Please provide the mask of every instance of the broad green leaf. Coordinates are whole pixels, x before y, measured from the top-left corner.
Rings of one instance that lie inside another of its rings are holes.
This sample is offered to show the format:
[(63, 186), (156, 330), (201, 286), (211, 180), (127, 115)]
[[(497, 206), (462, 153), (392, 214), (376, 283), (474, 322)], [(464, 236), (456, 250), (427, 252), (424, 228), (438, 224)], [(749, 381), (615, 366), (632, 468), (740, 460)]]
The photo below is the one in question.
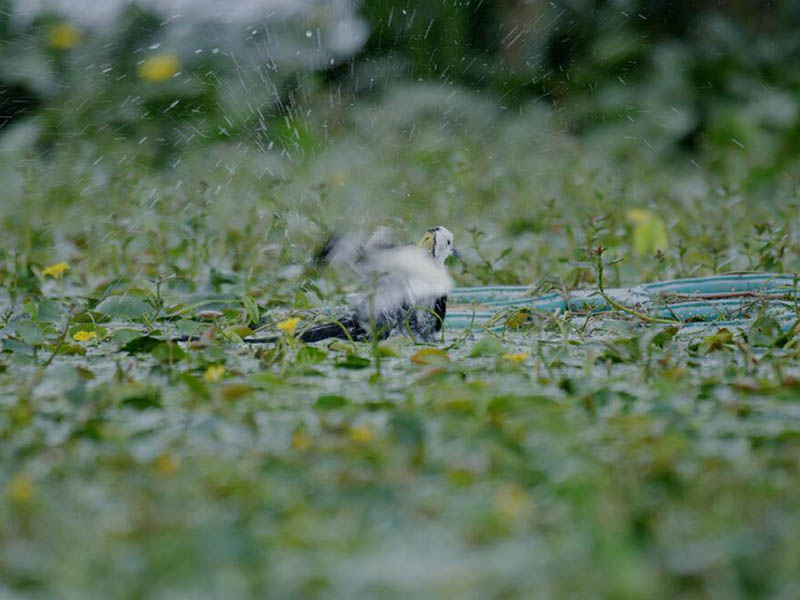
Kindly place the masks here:
[(309, 345), (304, 345), (298, 352), (296, 358), (296, 362), (309, 365), (324, 362), (327, 356), (327, 353), (320, 349)]
[(356, 369), (362, 369), (367, 368), (370, 364), (370, 360), (353, 354), (349, 354), (342, 360), (336, 361), (335, 366), (339, 368)]
[(341, 408), (349, 404), (348, 398), (340, 395), (330, 394), (328, 395), (323, 395), (318, 398), (314, 405), (315, 409), (328, 410), (333, 410)]
[(120, 349), (122, 351), (134, 354), (139, 353), (150, 353), (158, 346), (164, 342), (160, 339), (151, 336), (145, 335), (133, 339), (123, 345)]
[(770, 347), (775, 345), (776, 341), (782, 334), (782, 330), (779, 322), (771, 316), (766, 315), (762, 315), (753, 322), (748, 332), (748, 342), (754, 346), (765, 346)]
[(147, 303), (142, 300), (131, 297), (112, 296), (107, 298), (97, 305), (96, 310), (112, 318), (127, 320), (135, 320), (153, 312), (153, 308)]
[(27, 344), (34, 346), (38, 346), (42, 344), (44, 340), (44, 337), (41, 329), (37, 324), (30, 320), (26, 319), (18, 322), (15, 327), (16, 334)]
[(61, 303), (57, 301), (49, 299), (43, 299), (38, 306), (38, 319), (43, 322), (52, 323), (56, 322), (61, 318), (64, 313), (64, 309)]
[(187, 356), (186, 352), (177, 344), (172, 342), (163, 342), (155, 346), (151, 352), (152, 356), (157, 360), (164, 363), (173, 363), (181, 361)]
[(487, 335), (475, 343), (473, 346), (469, 356), (475, 358), (473, 357), (495, 356), (503, 354), (505, 351), (500, 341), (491, 335)]

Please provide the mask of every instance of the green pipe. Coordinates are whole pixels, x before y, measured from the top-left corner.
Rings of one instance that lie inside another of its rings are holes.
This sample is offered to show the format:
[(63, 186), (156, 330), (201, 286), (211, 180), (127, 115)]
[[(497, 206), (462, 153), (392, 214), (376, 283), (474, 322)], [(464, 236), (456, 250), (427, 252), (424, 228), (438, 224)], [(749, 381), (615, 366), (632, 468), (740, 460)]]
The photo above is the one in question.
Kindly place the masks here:
[[(795, 301), (786, 301), (800, 297), (798, 276), (790, 274), (772, 274), (741, 273), (699, 278), (692, 278), (650, 283), (628, 288), (610, 289), (605, 292), (614, 302), (661, 319), (674, 319), (685, 324), (697, 322), (738, 325), (748, 323), (759, 310), (753, 310), (764, 306), (782, 322), (794, 322)], [(491, 320), (501, 311), (511, 309), (527, 309), (549, 313), (586, 312), (599, 313), (614, 310), (607, 300), (597, 291), (582, 290), (569, 292), (564, 295), (555, 292), (533, 297), (529, 286), (485, 286), (481, 287), (458, 288), (450, 294), (446, 325), (457, 329), (467, 327), (470, 323), (483, 324)], [(683, 299), (664, 303), (663, 298), (671, 296), (710, 296), (722, 294), (743, 294), (739, 297), (713, 297), (694, 300)]]

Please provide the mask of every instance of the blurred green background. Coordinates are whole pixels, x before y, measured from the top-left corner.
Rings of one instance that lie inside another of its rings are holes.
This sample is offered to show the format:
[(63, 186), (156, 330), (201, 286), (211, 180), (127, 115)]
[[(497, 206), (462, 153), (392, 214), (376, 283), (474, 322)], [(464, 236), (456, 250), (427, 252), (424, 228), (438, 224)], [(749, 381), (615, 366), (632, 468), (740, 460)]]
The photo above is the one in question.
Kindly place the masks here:
[[(730, 174), (752, 186), (770, 185), (778, 174), (794, 168), (798, 147), (798, 25), (800, 9), (794, 1), (670, 2), (605, 1), (535, 2), (521, 0), (269, 2), (108, 2), (1, 2), (0, 7), (0, 125), (5, 138), (28, 122), (27, 141), (39, 155), (85, 144), (105, 153), (130, 144), (136, 158), (154, 167), (165, 168), (186, 152), (218, 142), (248, 144), (263, 152), (286, 152), (295, 157), (306, 156), (358, 125), (345, 117), (352, 103), (376, 103), (400, 86), (430, 90), (424, 102), (442, 109), (441, 120), (473, 119), (459, 105), (457, 96), (467, 93), (490, 101), (493, 111), (515, 111), (534, 102), (548, 110), (556, 127), (579, 137), (610, 135), (619, 154), (646, 152), (662, 160), (696, 159), (703, 167)], [(425, 106), (404, 105), (409, 123), (424, 116)]]
[[(489, 233), (499, 252), (514, 239), (521, 252), (540, 255), (540, 264), (507, 269), (500, 281), (529, 282), (545, 274), (568, 276), (569, 262), (550, 257), (549, 233), (565, 232), (570, 241), (554, 251), (563, 255), (591, 240), (615, 247), (631, 234), (633, 207), (656, 213), (657, 241), (628, 255), (626, 282), (735, 268), (788, 268), (780, 251), (753, 254), (763, 241), (753, 225), (782, 228), (785, 220), (773, 218), (797, 202), (800, 78), (798, 60), (800, 9), (794, 2), (638, 2), (633, 0), (548, 2), (514, 1), (315, 1), (241, 0), (232, 4), (186, 0), (88, 3), (79, 0), (3, 2), (0, 12), (0, 175), (6, 183), (6, 225), (12, 240), (30, 224), (38, 231), (36, 263), (70, 253), (63, 239), (89, 245), (98, 233), (90, 230), (108, 189), (128, 195), (134, 222), (143, 219), (167, 186), (191, 204), (213, 203), (226, 218), (253, 222), (252, 214), (296, 215), (303, 224), (291, 229), (293, 244), (307, 249), (326, 231), (389, 220), (413, 228), (446, 222), (462, 240), (470, 227)], [(720, 210), (726, 213), (739, 241), (722, 234), (693, 246), (685, 240), (706, 236)], [(607, 221), (582, 241), (572, 231), (598, 215)], [(664, 249), (655, 266), (636, 257)], [(557, 204), (567, 223), (553, 223)], [(154, 198), (140, 199), (150, 185)], [(462, 284), (481, 280), (464, 274)], [(58, 220), (60, 237), (49, 229)]]

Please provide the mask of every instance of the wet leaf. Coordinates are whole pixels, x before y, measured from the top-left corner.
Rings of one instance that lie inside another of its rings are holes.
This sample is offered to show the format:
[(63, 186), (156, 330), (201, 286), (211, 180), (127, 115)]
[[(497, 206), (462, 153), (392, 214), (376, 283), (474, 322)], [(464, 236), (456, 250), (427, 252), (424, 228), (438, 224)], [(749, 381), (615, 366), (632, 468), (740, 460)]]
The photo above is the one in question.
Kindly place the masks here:
[(254, 299), (248, 295), (243, 296), (243, 303), (249, 324), (254, 324), (252, 325), (257, 326), (260, 320), (260, 315), (258, 307)]
[(133, 354), (140, 353), (151, 353), (155, 348), (164, 343), (164, 341), (160, 339), (146, 335), (144, 336), (140, 336), (129, 341), (119, 348), (121, 351)]
[(222, 397), (226, 400), (234, 400), (249, 394), (255, 390), (252, 386), (241, 383), (230, 383), (232, 384), (225, 385), (222, 390)]
[(435, 348), (423, 348), (410, 357), (411, 362), (421, 365), (441, 366), (450, 362), (450, 358), (445, 351)]
[(505, 351), (501, 342), (491, 335), (488, 335), (483, 337), (473, 345), (469, 355), (471, 357), (476, 357), (495, 356), (502, 355)]
[(163, 363), (173, 363), (181, 361), (186, 358), (187, 354), (177, 343), (169, 342), (162, 342), (152, 348), (151, 353), (153, 358)]
[(709, 352), (721, 350), (725, 349), (727, 344), (730, 344), (733, 340), (733, 333), (726, 328), (722, 328), (717, 332), (706, 337), (700, 344), (697, 351), (702, 355), (708, 354)]
[(38, 304), (37, 316), (40, 321), (51, 323), (59, 321), (65, 312), (62, 304), (57, 301), (49, 299), (44, 299)]
[(772, 317), (767, 315), (764, 315), (757, 318), (749, 328), (747, 337), (749, 343), (753, 346), (763, 346), (770, 347), (774, 346), (783, 333), (780, 323)]
[(335, 366), (339, 368), (354, 369), (363, 369), (369, 367), (371, 363), (369, 359), (352, 354), (348, 354), (344, 359), (336, 362)]
[(340, 395), (331, 394), (319, 396), (314, 405), (315, 408), (321, 410), (334, 410), (342, 408), (349, 404), (348, 398)]
[(298, 363), (306, 365), (317, 364), (324, 362), (327, 356), (327, 353), (317, 347), (309, 345), (305, 345), (297, 352), (296, 360)]
[(111, 296), (100, 303), (95, 307), (97, 311), (113, 319), (128, 320), (136, 320), (145, 315), (151, 314), (153, 310), (149, 304), (137, 298), (126, 296)]
[(21, 338), (23, 342), (31, 346), (38, 346), (42, 344), (44, 340), (44, 337), (40, 327), (37, 324), (30, 320), (21, 320), (15, 327), (16, 335)]

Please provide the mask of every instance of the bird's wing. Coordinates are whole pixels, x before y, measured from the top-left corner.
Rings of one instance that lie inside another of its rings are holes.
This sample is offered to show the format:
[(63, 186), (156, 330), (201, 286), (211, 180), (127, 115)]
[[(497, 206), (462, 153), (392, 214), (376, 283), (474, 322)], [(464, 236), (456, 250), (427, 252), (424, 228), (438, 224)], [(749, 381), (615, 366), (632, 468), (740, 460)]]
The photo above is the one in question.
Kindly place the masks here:
[(436, 264), (428, 252), (415, 245), (396, 245), (394, 233), (389, 228), (380, 228), (368, 239), (352, 234), (340, 236), (326, 246), (325, 262), (331, 266), (355, 276), (360, 282), (361, 291), (349, 298), (349, 303), (357, 307), (357, 311), (365, 321), (373, 316), (379, 321), (392, 321), (399, 312), (404, 312), (413, 306), (433, 306), (436, 299), (446, 296), (454, 285), (445, 268)]
[(446, 270), (436, 264), (424, 250), (415, 246), (404, 246), (383, 251), (374, 254), (369, 266), (370, 272), (376, 274), (375, 285), (368, 292), (372, 297), (366, 296), (363, 300), (374, 307), (375, 315), (387, 315), (416, 306), (430, 306), (437, 298), (448, 295), (454, 285)]

